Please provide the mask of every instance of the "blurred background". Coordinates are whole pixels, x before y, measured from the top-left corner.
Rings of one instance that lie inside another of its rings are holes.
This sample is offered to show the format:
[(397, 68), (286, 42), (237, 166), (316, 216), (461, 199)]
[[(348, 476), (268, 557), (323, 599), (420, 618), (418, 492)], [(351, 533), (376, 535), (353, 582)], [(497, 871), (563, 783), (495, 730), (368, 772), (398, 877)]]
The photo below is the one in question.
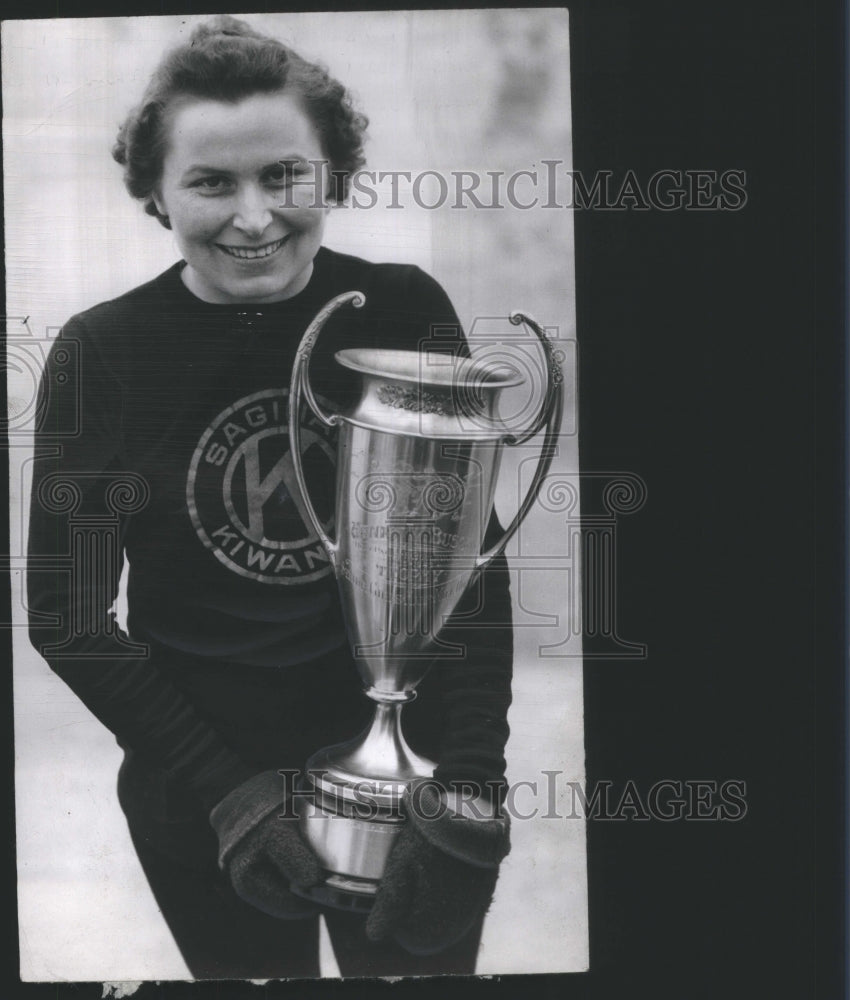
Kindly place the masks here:
[[(189, 976), (138, 867), (114, 792), (120, 754), (113, 738), (46, 667), (27, 642), (22, 591), (30, 438), (37, 373), (51, 338), (70, 315), (156, 276), (180, 256), (172, 236), (127, 195), (110, 151), (118, 125), (138, 99), (163, 50), (185, 39), (204, 17), (155, 17), (3, 22), (3, 120), (13, 583), (16, 778), (21, 974), (24, 980), (182, 979)], [(415, 204), (410, 183), (399, 182), (399, 209), (392, 209), (389, 182), (375, 184), (378, 203), (369, 209), (338, 207), (330, 215), (326, 245), (364, 258), (418, 263), (447, 289), (476, 350), (519, 350), (539, 384), (542, 370), (526, 334), (506, 322), (510, 311), (523, 308), (544, 325), (561, 353), (567, 403), (560, 444), (547, 487), (577, 481), (573, 241), (566, 172), (572, 168), (567, 10), (547, 9), (243, 15), (245, 20), (324, 64), (349, 88), (370, 119), (367, 170), (439, 172), (450, 184), (445, 205), (430, 210)], [(567, 783), (584, 780), (580, 639), (576, 632), (579, 568), (572, 558), (567, 521), (577, 522), (578, 506), (538, 505), (510, 548), (517, 647), (508, 779), (538, 782), (540, 796), (524, 795), (522, 809), (540, 808), (537, 818), (513, 822), (513, 851), (505, 863), (485, 930), (478, 970), (482, 975), (578, 971), (587, 967), (585, 832), (581, 818), (543, 818), (543, 813), (571, 814)], [(539, 441), (507, 453), (496, 501), (503, 522), (509, 522), (532, 473)], [(493, 173), (501, 177), (500, 208), (455, 207), (454, 175), (463, 170), (482, 178), (477, 197), (489, 204)], [(516, 200), (539, 203), (528, 210), (507, 205), (505, 182), (520, 171), (538, 171), (515, 184)], [(551, 810), (544, 771), (558, 772), (555, 810)], [(338, 974), (323, 935), (323, 975)], [(440, 190), (425, 183), (419, 201), (437, 203)], [(557, 194), (549, 185), (553, 169), (560, 178)], [(517, 413), (536, 401), (517, 398)]]

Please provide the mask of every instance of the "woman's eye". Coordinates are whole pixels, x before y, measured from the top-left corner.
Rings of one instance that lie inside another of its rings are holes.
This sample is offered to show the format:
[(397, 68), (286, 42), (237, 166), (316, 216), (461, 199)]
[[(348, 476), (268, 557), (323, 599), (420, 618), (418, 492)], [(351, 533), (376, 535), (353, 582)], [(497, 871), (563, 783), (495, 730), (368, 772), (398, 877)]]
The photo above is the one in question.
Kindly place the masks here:
[(195, 182), (194, 187), (203, 193), (212, 194), (217, 194), (223, 192), (227, 187), (227, 182), (226, 178), (218, 176), (210, 176), (201, 178)]
[(266, 174), (268, 181), (276, 185), (286, 185), (291, 183), (295, 173), (293, 166), (288, 164), (280, 164), (269, 169)]

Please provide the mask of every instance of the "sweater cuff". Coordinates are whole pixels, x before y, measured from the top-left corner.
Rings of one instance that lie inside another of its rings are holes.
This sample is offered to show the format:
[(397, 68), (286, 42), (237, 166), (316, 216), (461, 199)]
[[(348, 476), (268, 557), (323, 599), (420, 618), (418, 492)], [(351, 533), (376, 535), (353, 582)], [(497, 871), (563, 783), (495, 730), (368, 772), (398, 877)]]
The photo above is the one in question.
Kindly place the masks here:
[(489, 769), (479, 768), (468, 762), (462, 767), (460, 761), (451, 761), (446, 765), (442, 761), (435, 770), (432, 780), (448, 793), (455, 794), (465, 802), (475, 802), (480, 800), (488, 806), (496, 810), (497, 814), (501, 811), (506, 797), (508, 786), (505, 776), (497, 776), (498, 772), (495, 767)]
[(277, 771), (269, 770), (255, 775), (232, 790), (210, 812), (210, 822), (219, 839), (219, 866), (223, 869), (237, 845), (253, 829), (275, 810), (282, 809), (285, 799), (283, 779)]

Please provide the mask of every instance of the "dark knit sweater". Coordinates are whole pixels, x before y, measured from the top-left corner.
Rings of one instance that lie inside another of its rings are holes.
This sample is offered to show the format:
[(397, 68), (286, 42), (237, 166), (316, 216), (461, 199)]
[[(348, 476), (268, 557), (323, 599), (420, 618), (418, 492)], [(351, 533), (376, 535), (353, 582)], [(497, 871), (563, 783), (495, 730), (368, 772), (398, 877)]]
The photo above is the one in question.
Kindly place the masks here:
[[(45, 412), (37, 434), (30, 524), (28, 590), (32, 642), (119, 742), (181, 782), (207, 806), (259, 769), (300, 767), (311, 750), (355, 735), (371, 715), (346, 641), (335, 581), (317, 539), (304, 527), (293, 492), (286, 429), (287, 395), (294, 352), (309, 321), (332, 296), (356, 288), (366, 293), (367, 306), (337, 312), (320, 335), (310, 372), (315, 391), (338, 408), (350, 400), (355, 387), (332, 357), (343, 346), (416, 348), (425, 339), (467, 351), (456, 315), (442, 288), (415, 266), (376, 265), (322, 248), (307, 288), (289, 300), (259, 307), (207, 304), (191, 294), (180, 281), (181, 262), (143, 286), (71, 318), (52, 349), (43, 380)], [(459, 614), (483, 605), (471, 627), (448, 629), (447, 636), (468, 646), (464, 660), (437, 661), (403, 716), (413, 746), (439, 759), (438, 778), (486, 781), (503, 776), (512, 660), (512, 636), (506, 564), (500, 557), (463, 599)], [(304, 464), (320, 518), (332, 520), (335, 433), (304, 417)], [(124, 552), (129, 562), (127, 637), (107, 612), (116, 596)], [(71, 379), (56, 383), (61, 366)]]

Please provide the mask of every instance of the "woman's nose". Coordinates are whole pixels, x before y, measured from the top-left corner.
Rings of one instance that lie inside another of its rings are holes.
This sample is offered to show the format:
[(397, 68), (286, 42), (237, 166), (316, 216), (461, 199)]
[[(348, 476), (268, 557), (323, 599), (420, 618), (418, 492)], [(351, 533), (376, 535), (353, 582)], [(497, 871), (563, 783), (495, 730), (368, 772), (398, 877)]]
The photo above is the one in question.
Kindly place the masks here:
[(272, 215), (269, 205), (270, 194), (254, 186), (248, 186), (240, 191), (232, 225), (247, 235), (258, 236), (262, 234), (272, 222)]

